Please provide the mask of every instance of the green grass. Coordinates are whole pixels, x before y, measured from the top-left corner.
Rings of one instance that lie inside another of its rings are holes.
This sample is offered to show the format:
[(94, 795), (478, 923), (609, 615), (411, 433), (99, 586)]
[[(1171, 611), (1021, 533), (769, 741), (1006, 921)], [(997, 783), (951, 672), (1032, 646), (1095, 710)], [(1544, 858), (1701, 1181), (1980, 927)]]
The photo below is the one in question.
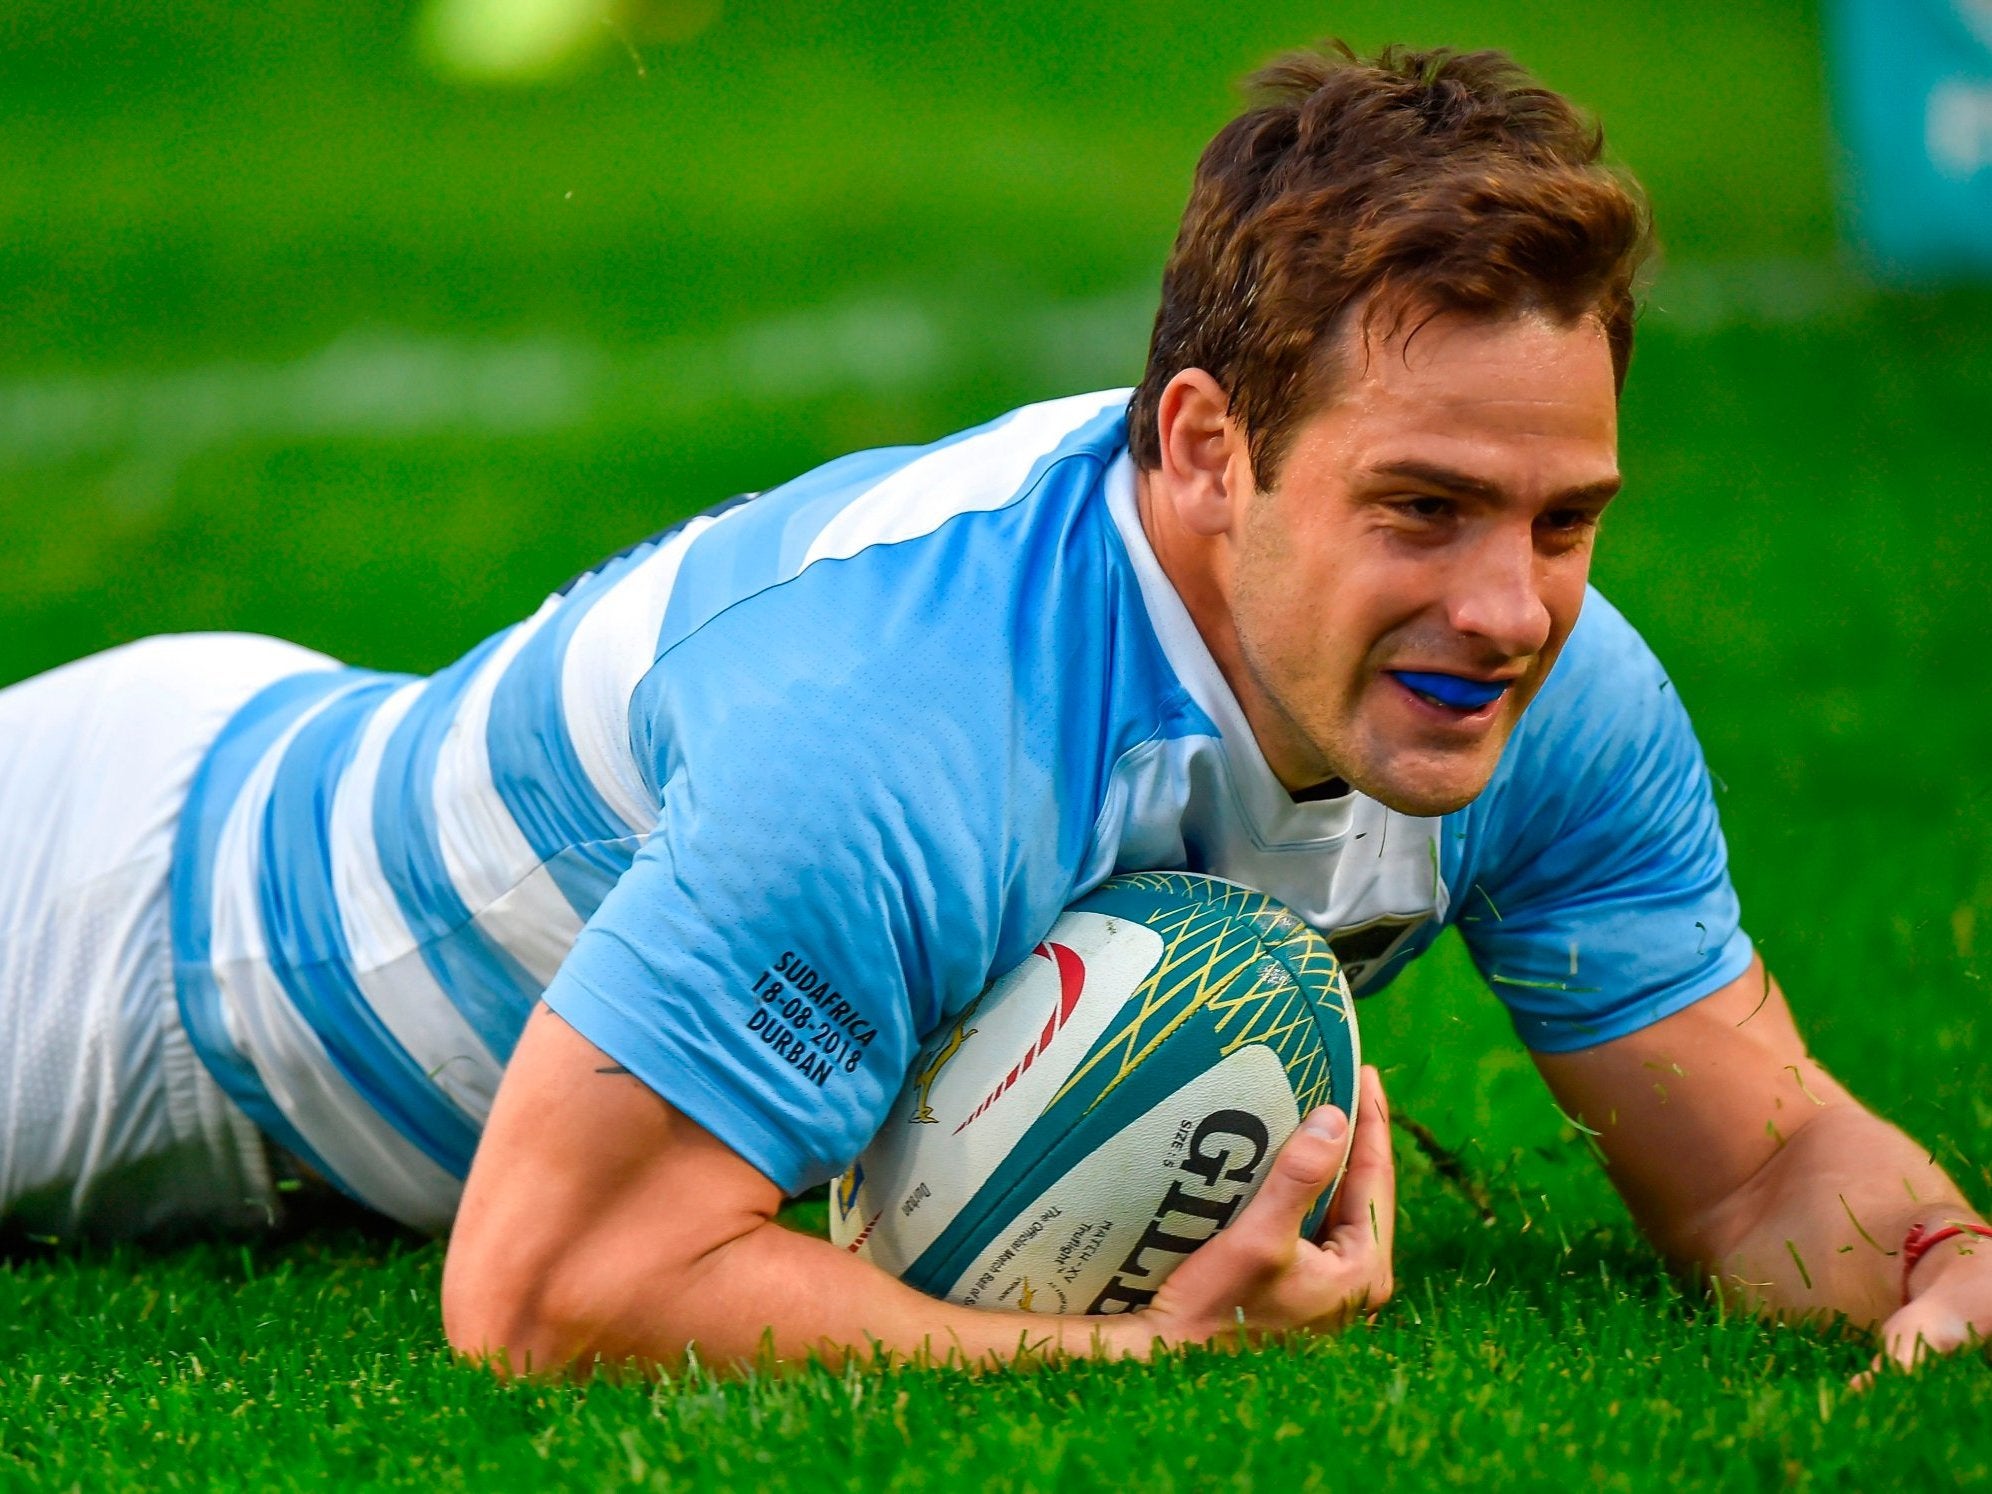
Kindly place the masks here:
[(1850, 1397), (1843, 1382), (1865, 1357), (1855, 1346), (1729, 1320), (1683, 1299), (1626, 1237), (1531, 1199), (1527, 1233), (1480, 1229), (1442, 1199), (1413, 1187), (1412, 1214), (1427, 1242), (1409, 1254), (1421, 1273), (1376, 1327), (1237, 1356), (1202, 1351), (1149, 1366), (1086, 1366), (973, 1380), (947, 1371), (814, 1371), (719, 1382), (696, 1372), (667, 1383), (507, 1388), (453, 1364), (433, 1346), (440, 1252), (348, 1235), (282, 1245), (56, 1259), (16, 1274), (0, 1336), (0, 1482), (12, 1487), (522, 1487), (556, 1482), (591, 1487), (1206, 1488), (1653, 1485), (1935, 1486), (1988, 1481), (1983, 1366), (1957, 1362)]
[[(1135, 376), (1149, 292), (1197, 145), (1229, 107), (1228, 79), (1285, 44), (1331, 28), (1380, 42), (1398, 7), (1258, 5), (1247, 23), (1143, 7), (740, 6), (688, 44), (648, 46), (645, 79), (614, 53), (569, 87), (518, 96), (450, 92), (408, 61), (402, 8), (306, 0), (283, 10), (29, 0), (0, 66), (0, 681), (148, 631), (219, 626), (273, 631), (376, 666), (432, 668), (518, 615), (579, 566), (677, 515), (859, 444), (925, 438), (1025, 399)], [(1726, 1319), (1662, 1275), (1452, 944), (1363, 1013), (1398, 1104), (1458, 1151), (1495, 1203), (1492, 1226), (1407, 1149), (1398, 1300), (1371, 1329), (1286, 1349), (981, 1380), (926, 1371), (509, 1390), (449, 1361), (436, 1320), (440, 1246), (348, 1228), (248, 1245), (25, 1255), (0, 1268), (0, 1488), (373, 1485), (1190, 1487), (1992, 1483), (1992, 1379), (1965, 1361), (1849, 1398), (1859, 1342)], [(1884, 296), (1838, 268), (1811, 8), (1432, 4), (1418, 7), (1415, 39), (1503, 43), (1605, 112), (1619, 149), (1653, 186), (1672, 258), (1652, 298), (1624, 414), (1628, 494), (1608, 523), (1598, 578), (1665, 657), (1715, 766), (1745, 915), (1827, 1065), (1931, 1146), (1983, 1203), (1992, 1201), (1992, 1104), (1984, 1091), (1987, 947), (1992, 944), (1992, 713), (1984, 709), (1992, 514), (1983, 501), (1983, 414), (1992, 391), (1992, 293)]]

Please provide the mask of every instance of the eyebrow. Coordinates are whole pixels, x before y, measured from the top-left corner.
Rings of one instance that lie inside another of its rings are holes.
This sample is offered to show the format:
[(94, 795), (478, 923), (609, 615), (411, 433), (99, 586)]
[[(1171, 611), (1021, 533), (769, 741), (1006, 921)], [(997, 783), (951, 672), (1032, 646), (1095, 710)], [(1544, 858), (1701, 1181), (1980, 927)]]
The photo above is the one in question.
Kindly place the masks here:
[[(1381, 464), (1371, 469), (1376, 475), (1402, 478), (1451, 494), (1486, 499), (1499, 499), (1503, 491), (1497, 486), (1471, 474), (1437, 464), (1411, 459)], [(1622, 478), (1615, 477), (1562, 491), (1552, 495), (1555, 502), (1603, 502), (1613, 497), (1622, 487)]]

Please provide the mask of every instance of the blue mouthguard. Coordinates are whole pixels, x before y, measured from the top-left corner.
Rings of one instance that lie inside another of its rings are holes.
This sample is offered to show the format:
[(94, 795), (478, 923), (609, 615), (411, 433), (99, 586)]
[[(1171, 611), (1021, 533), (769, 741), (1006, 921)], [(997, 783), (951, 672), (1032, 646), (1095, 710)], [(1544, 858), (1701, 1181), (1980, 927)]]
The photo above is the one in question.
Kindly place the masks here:
[(1484, 682), (1446, 674), (1409, 671), (1389, 671), (1393, 676), (1408, 687), (1437, 700), (1448, 707), (1463, 710), (1478, 709), (1501, 697), (1508, 688), (1508, 682)]

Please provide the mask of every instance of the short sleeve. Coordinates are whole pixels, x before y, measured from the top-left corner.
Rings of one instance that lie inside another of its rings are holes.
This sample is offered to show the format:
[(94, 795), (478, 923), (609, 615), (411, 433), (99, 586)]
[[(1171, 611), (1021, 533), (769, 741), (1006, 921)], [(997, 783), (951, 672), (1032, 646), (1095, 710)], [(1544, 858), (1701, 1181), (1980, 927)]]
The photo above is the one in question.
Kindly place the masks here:
[(1004, 545), (989, 529), (1021, 521), (997, 513), (958, 521), (941, 534), (820, 564), (721, 613), (663, 655), (632, 703), (633, 747), (663, 806), (656, 829), (589, 921), (545, 995), (548, 1005), (597, 1046), (791, 1193), (836, 1175), (881, 1124), (921, 1036), (981, 990), (992, 972), (1021, 960), (1067, 900), (1098, 799), (1100, 747), (1058, 693), (1086, 690), (1086, 660), (1102, 651), (1098, 638), (1045, 639), (1001, 565), (978, 562), (978, 545)]
[(1546, 1052), (1576, 1051), (1637, 1031), (1735, 980), (1751, 962), (1706, 766), (1685, 710), (1656, 658), (1621, 614), (1593, 592), (1547, 684), (1524, 716), (1485, 795), (1443, 824), (1441, 870), (1450, 894), (1449, 920), (1457, 923), (1477, 965), (1529, 1047)]

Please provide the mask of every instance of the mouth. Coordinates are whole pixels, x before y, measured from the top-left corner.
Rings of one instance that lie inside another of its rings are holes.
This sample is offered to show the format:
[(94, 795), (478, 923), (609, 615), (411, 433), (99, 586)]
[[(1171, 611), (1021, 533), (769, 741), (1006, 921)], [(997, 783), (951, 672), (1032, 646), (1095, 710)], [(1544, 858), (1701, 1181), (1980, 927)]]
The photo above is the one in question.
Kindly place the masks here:
[(1448, 673), (1407, 670), (1388, 670), (1388, 674), (1417, 702), (1453, 721), (1465, 724), (1492, 718), (1499, 703), (1516, 681), (1510, 680), (1489, 680)]

